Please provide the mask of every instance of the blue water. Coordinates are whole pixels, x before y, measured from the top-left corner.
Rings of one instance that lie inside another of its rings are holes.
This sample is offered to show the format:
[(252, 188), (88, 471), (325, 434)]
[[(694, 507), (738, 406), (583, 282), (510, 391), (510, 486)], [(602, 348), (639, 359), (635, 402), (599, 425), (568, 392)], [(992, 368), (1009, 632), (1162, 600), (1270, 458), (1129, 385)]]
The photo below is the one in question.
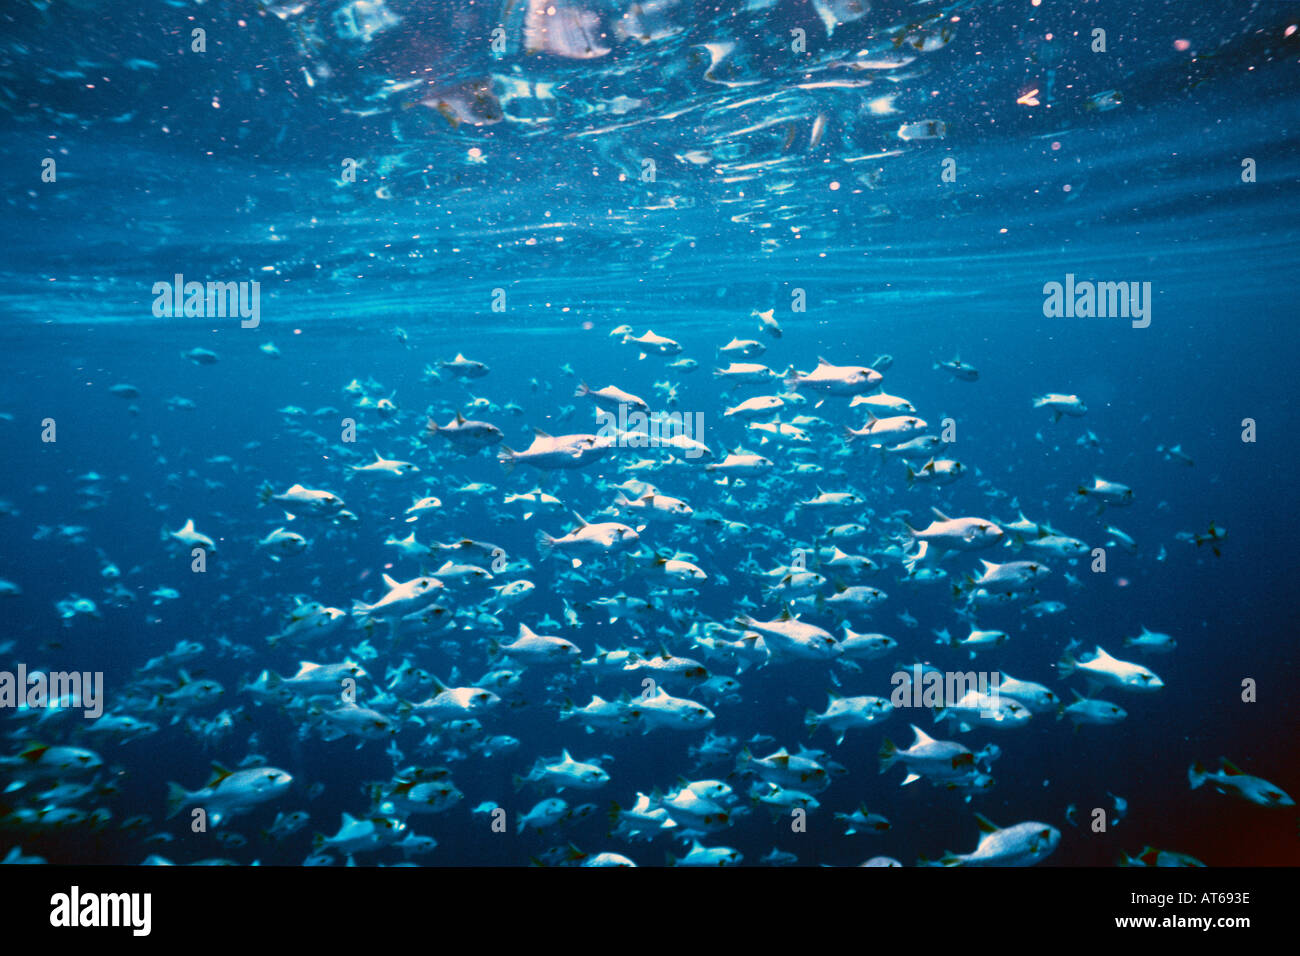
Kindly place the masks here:
[[(1063, 833), (1046, 865), (1109, 866), (1150, 844), (1220, 866), (1297, 863), (1296, 813), (1188, 787), (1187, 765), (1225, 757), (1294, 796), (1298, 792), (1294, 571), (1294, 266), (1300, 245), (1296, 5), (1088, 4), (881, 4), (831, 35), (803, 0), (761, 10), (666, 4), (661, 36), (644, 44), (614, 31), (627, 5), (587, 0), (606, 32), (603, 57), (530, 52), (521, 8), (389, 2), (396, 21), (367, 40), (339, 35), (337, 4), (142, 3), (127, 11), (87, 0), (73, 5), (11, 4), (0, 28), (0, 152), (4, 166), (0, 411), (6, 463), (0, 481), (0, 576), (22, 592), (1, 598), (0, 666), (104, 671), (110, 711), (150, 659), (186, 638), (206, 647), (187, 672), (221, 681), (226, 693), (194, 718), (232, 712), (235, 730), (207, 745), (165, 712), (136, 712), (161, 728), (138, 741), (96, 747), (119, 790), (75, 803), (112, 812), (103, 826), (0, 822), (0, 859), (13, 845), (57, 863), (224, 860), (300, 865), (312, 852), (311, 835), (370, 809), (363, 785), (393, 776), (387, 742), (324, 741), (238, 689), (265, 668), (289, 676), (300, 660), (341, 661), (367, 636), (352, 624), (303, 654), (266, 645), (298, 594), (340, 609), (381, 596), (380, 571), (406, 581), (421, 565), (382, 545), (387, 536), (491, 541), (532, 566), (533, 597), (501, 614), (502, 635), (476, 627), (394, 647), (376, 630), (371, 674), (404, 659), (465, 685), (487, 672), (487, 641), (528, 626), (573, 640), (587, 656), (638, 636), (592, 609), (579, 628), (539, 626), (585, 600), (648, 588), (618, 560), (579, 569), (539, 556), (533, 537), (572, 528), (564, 512), (525, 519), (501, 498), (539, 485), (591, 520), (611, 503), (633, 460), (667, 454), (624, 447), (574, 472), (503, 471), (492, 451), (466, 457), (420, 438), (428, 414), (441, 424), (477, 396), (511, 448), (525, 448), (535, 427), (556, 434), (596, 430), (577, 381), (617, 386), (667, 410), (656, 382), (678, 383), (676, 410), (704, 414), (706, 443), (720, 456), (739, 445), (774, 459), (777, 473), (730, 492), (694, 463), (636, 476), (753, 529), (734, 537), (697, 522), (643, 532), (647, 546), (693, 554), (707, 574), (688, 619), (730, 624), (748, 597), (764, 620), (782, 609), (740, 565), (779, 566), (831, 524), (860, 521), (869, 534), (846, 548), (885, 565), (864, 579), (890, 598), (852, 626), (894, 636), (900, 649), (854, 673), (829, 664), (778, 660), (738, 675), (740, 700), (715, 705), (714, 733), (820, 748), (843, 767), (799, 834), (760, 805), (701, 842), (739, 849), (747, 866), (778, 846), (809, 866), (971, 851), (977, 811), (1000, 825), (1043, 820)], [(575, 675), (571, 687), (530, 666), (520, 699), (482, 718), (488, 733), (518, 736), (519, 751), (494, 758), (420, 750), (427, 731), (404, 726), (397, 766), (447, 766), (464, 799), (443, 813), (410, 817), (411, 830), (439, 841), (424, 865), (519, 865), (567, 843), (658, 866), (682, 841), (625, 842), (608, 836), (610, 803), (733, 771), (734, 760), (696, 772), (688, 752), (701, 730), (609, 737), (557, 720), (560, 701), (640, 692), (640, 680)], [(1070, 695), (1054, 664), (1073, 640), (1148, 664), (1166, 683), (1156, 694), (1101, 691), (1129, 712), (1118, 727), (1081, 727), (1039, 714), (1023, 729), (953, 733), (921, 712), (835, 738), (802, 725), (830, 691), (888, 696), (894, 667), (920, 657), (945, 670), (1000, 669)], [(731, 337), (763, 339), (770, 368), (868, 364), (887, 352), (884, 390), (908, 398), (931, 427), (951, 417), (967, 476), (947, 488), (907, 488), (901, 464), (857, 446), (841, 458), (840, 426), (865, 421), (842, 397), (790, 411), (825, 418), (807, 458), (747, 434), (724, 409), (784, 385), (723, 387), (710, 374)], [(950, 583), (988, 561), (1023, 559), (1002, 548), (943, 561), (950, 581), (918, 585), (888, 555), (904, 510), (920, 528), (933, 508), (1005, 522), (1023, 514), (1100, 547), (1113, 523), (1139, 542), (1136, 553), (1108, 547), (1105, 574), (1056, 559), (1038, 597), (1068, 606), (1042, 619), (999, 607), (977, 617), (1012, 640), (976, 659), (934, 643), (933, 628), (965, 632)], [(200, 835), (163, 816), (167, 780), (199, 787), (214, 760), (233, 768), (252, 753), (295, 776), (291, 793)], [(520, 814), (551, 790), (513, 790), (510, 777), (566, 747), (579, 759), (608, 755), (606, 788), (563, 797), (600, 811), (539, 834), (494, 834), (471, 809), (486, 801)], [(971, 797), (876, 770), (882, 739), (910, 743), (909, 722), (974, 748), (997, 741), (996, 787)], [(310, 549), (276, 564), (253, 547), (283, 516), (256, 501), (262, 482), (334, 490), (360, 519), (348, 528), (301, 527)], [(179, 273), (194, 281), (260, 281), (260, 326), (242, 329), (237, 318), (154, 317), (152, 286)], [(1150, 327), (1115, 318), (1046, 318), (1043, 285), (1066, 278), (1151, 283)], [(623, 323), (675, 339), (700, 368), (685, 374), (607, 334)], [(206, 575), (158, 538), (189, 518), (219, 545)], [(4, 714), (5, 755), (32, 741), (89, 746), (76, 717), (43, 734)], [(369, 489), (344, 473), (377, 453), (418, 463), (420, 475)], [(857, 490), (867, 506), (829, 519), (787, 513), (818, 491)], [(1096, 474), (1134, 488), (1134, 504), (1097, 513), (1074, 493)], [(663, 611), (647, 625), (648, 638), (723, 674)], [(893, 822), (887, 834), (847, 837), (832, 816), (864, 803)], [(344, 385), (371, 378), (400, 408), (392, 419), (354, 408)], [(1080, 395), (1088, 414), (1056, 423), (1030, 400), (1049, 391)], [(422, 373), (462, 352), (491, 373), (464, 385)], [(1144, 626), (1176, 637), (1173, 654), (1144, 656), (1122, 644)], [(311, 824), (280, 842), (261, 836), (278, 811), (308, 810)], [(1086, 826), (1111, 793), (1128, 799), (1127, 817), (1103, 834)], [(61, 622), (54, 603), (75, 593), (98, 601), (101, 617)], [(113, 607), (99, 570), (112, 560), (136, 601)], [(1228, 531), (1218, 556), (1177, 536), (1211, 524)], [(980, 369), (979, 382), (955, 381), (931, 365), (956, 355)], [(946, 124), (942, 139), (903, 140), (899, 127), (932, 119)], [(402, 511), (427, 493), (444, 508), (408, 526)], [(773, 309), (782, 339), (762, 336), (750, 311)], [(361, 865), (403, 861), (391, 848), (356, 854)], [(1189, 468), (1155, 451), (1177, 443), (1196, 463)], [(337, 440), (344, 416), (360, 423), (355, 445)], [(467, 481), (497, 486), (482, 498), (453, 492)], [(809, 610), (803, 618), (838, 633), (834, 614)], [(197, 346), (220, 356), (211, 366), (181, 357)], [(39, 529), (85, 525), (81, 542)], [(734, 46), (712, 70), (706, 42)], [(795, 460), (820, 462), (823, 475), (794, 475)], [(506, 52), (493, 54), (488, 36), (504, 23)], [(808, 53), (791, 52), (791, 29), (806, 30)], [(189, 49), (193, 27), (206, 29), (206, 53)], [(1106, 29), (1107, 52), (1091, 51), (1093, 28)], [(285, 405), (337, 415), (287, 417)], [(160, 585), (182, 596), (153, 605)]]

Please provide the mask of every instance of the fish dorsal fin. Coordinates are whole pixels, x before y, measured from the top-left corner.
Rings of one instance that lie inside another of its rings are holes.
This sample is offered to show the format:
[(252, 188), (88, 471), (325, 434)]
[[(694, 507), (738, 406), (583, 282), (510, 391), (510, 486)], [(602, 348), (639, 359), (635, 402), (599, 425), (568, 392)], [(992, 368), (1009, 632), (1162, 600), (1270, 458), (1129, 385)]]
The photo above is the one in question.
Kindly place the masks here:
[(996, 832), (999, 828), (986, 817), (977, 812), (975, 816), (980, 832), (986, 834)]
[(1089, 699), (1085, 697), (1076, 689), (1071, 690), (1076, 702), (1083, 702)]
[(575, 762), (571, 756), (566, 748), (562, 750), (562, 755), (561, 760), (565, 763), (571, 763)]
[(346, 829), (347, 827), (356, 825), (358, 821), (347, 812), (342, 812), (342, 828)]
[(230, 776), (233, 772), (214, 760), (211, 765), (212, 769), (212, 776), (205, 785), (206, 788), (211, 788), (216, 786), (223, 780)]
[(299, 666), (299, 670), (295, 677), (301, 677), (320, 667), (319, 664), (307, 661), (300, 661)]
[(534, 433), (536, 437), (541, 438), (549, 439), (553, 437), (552, 435), (543, 430), (539, 428), (534, 428)]
[(1227, 775), (1245, 775), (1242, 770), (1226, 758), (1220, 757), (1221, 768)]
[(463, 362), (467, 361), (463, 355), (463, 353), (458, 352), (454, 360), (454, 361), (459, 362)]
[(581, 527), (587, 527), (589, 523), (580, 515), (576, 511), (572, 512), (574, 517), (580, 526)]
[(951, 521), (952, 519), (937, 508), (932, 507), (931, 510), (934, 515), (941, 521)]
[(463, 424), (466, 420), (461, 413), (457, 411), (455, 420), (457, 424)]
[(789, 604), (785, 604), (783, 607), (782, 613), (779, 620), (784, 621), (792, 620)]
[(401, 584), (386, 573), (382, 573), (382, 578), (387, 586), (391, 589), (396, 589)]
[(997, 564), (980, 559), (980, 562), (984, 567), (986, 573), (993, 571), (999, 567)]
[(818, 358), (818, 362), (819, 366), (829, 366), (833, 364), (823, 357), (819, 355)]
[(304, 486), (296, 483), (288, 489), (288, 493), (301, 492), (306, 490)]
[(1093, 661), (1114, 661), (1115, 659), (1110, 655), (1099, 645), (1097, 645), (1094, 650), (1094, 656)]
[(913, 725), (911, 727), (915, 735), (915, 739), (913, 743), (913, 747), (929, 743), (934, 743), (933, 739), (917, 726)]

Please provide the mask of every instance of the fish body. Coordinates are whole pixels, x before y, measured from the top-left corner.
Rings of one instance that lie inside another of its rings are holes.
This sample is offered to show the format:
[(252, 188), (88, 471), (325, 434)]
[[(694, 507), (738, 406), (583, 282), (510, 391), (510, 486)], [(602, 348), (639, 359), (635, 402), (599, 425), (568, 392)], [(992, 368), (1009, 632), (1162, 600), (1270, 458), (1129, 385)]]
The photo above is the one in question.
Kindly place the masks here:
[(809, 373), (795, 373), (786, 379), (787, 386), (791, 388), (806, 387), (824, 391), (836, 395), (858, 395), (874, 390), (883, 380), (883, 376), (875, 370), (865, 366), (836, 366), (825, 359), (819, 357), (817, 367)]
[(261, 766), (231, 771), (218, 764), (213, 764), (214, 773), (205, 786), (195, 791), (188, 791), (178, 784), (168, 783), (167, 817), (171, 818), (187, 806), (194, 805), (203, 809), (209, 822), (215, 826), (227, 818), (284, 795), (294, 779), (285, 771), (272, 767)]
[(1154, 692), (1164, 687), (1163, 681), (1153, 672), (1143, 665), (1116, 659), (1097, 645), (1092, 656), (1086, 661), (1078, 661), (1068, 650), (1058, 664), (1058, 671), (1064, 677), (1076, 672), (1094, 682), (1104, 686), (1143, 692)]
[(1028, 822), (1001, 829), (983, 816), (976, 814), (981, 836), (975, 850), (969, 854), (945, 853), (938, 864), (945, 866), (1030, 866), (1042, 861), (1054, 852), (1060, 841), (1060, 831), (1049, 825), (1036, 822)]
[(1208, 782), (1218, 792), (1231, 795), (1260, 806), (1271, 807), (1289, 807), (1295, 805), (1294, 800), (1280, 788), (1266, 780), (1247, 774), (1227, 759), (1220, 757), (1220, 771), (1207, 771), (1198, 761), (1192, 764), (1187, 773), (1191, 789), (1196, 789)]

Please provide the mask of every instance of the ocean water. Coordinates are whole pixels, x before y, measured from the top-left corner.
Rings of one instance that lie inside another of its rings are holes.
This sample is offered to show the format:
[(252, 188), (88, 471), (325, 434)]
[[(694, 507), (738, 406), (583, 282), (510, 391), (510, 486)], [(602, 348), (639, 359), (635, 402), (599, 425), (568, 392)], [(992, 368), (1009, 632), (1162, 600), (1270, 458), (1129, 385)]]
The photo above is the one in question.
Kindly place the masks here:
[[(1294, 560), (1297, 195), (1299, 7), (1283, 3), (862, 3), (523, 2), (79, 3), (11, 2), (0, 15), (0, 151), (4, 161), (0, 500), (0, 669), (102, 672), (104, 710), (155, 725), (137, 740), (102, 741), (78, 710), (3, 712), (1, 777), (0, 846), (57, 863), (193, 862), (477, 865), (579, 862), (568, 846), (657, 866), (691, 848), (686, 824), (638, 840), (612, 834), (611, 809), (696, 779), (728, 782), (727, 821), (698, 839), (756, 866), (775, 847), (803, 865), (856, 865), (882, 855), (907, 865), (976, 847), (977, 813), (1003, 827), (1034, 820), (1061, 833), (1044, 866), (1112, 866), (1150, 845), (1219, 867), (1300, 862), (1296, 811), (1189, 786), (1188, 766), (1227, 759), (1290, 795), (1298, 794)], [(890, 697), (891, 675), (919, 660), (945, 672), (998, 672), (1122, 704), (1123, 723), (1079, 728), (1047, 711), (1020, 727), (960, 729), (908, 708), (844, 737), (804, 725), (831, 693)], [(643, 693), (642, 673), (491, 658), (522, 626), (576, 643), (585, 661), (621, 645), (688, 657), (740, 686), (720, 700), (672, 682), (671, 693), (709, 704), (710, 727), (586, 733), (561, 707)], [(837, 366), (878, 366), (886, 393), (906, 398), (967, 472), (951, 485), (909, 485), (903, 460), (842, 434), (869, 421), (848, 397), (786, 383), (730, 384), (712, 372), (735, 360), (808, 373), (822, 357)], [(978, 563), (1028, 560), (1010, 541), (924, 563), (940, 577), (920, 581), (903, 566), (932, 510), (1009, 525), (1021, 516), (1087, 544), (1084, 558), (1041, 557), (1049, 575), (994, 607), (970, 604)], [(767, 593), (799, 554), (824, 580), (790, 610), (806, 624), (890, 635), (898, 648), (857, 666), (781, 655), (742, 670), (695, 639), (709, 626), (778, 618), (789, 595)], [(452, 551), (414, 559), (384, 543), (414, 531), (418, 542), (490, 541), (507, 559), (488, 584), (532, 581), (531, 595), (485, 619), (487, 587), (446, 581), (447, 630), (365, 623), (352, 604), (382, 598), (382, 579), (434, 575)], [(573, 469), (502, 468), (501, 449), (601, 428), (582, 381), (700, 421), (711, 458), (619, 443)], [(322, 739), (318, 712), (346, 705), (338, 693), (264, 701), (242, 688), (260, 675), (349, 659), (366, 668), (355, 697), (397, 728), (387, 740)], [(414, 721), (388, 675), (404, 662), (461, 687), (504, 665), (522, 672), (475, 732)], [(213, 764), (278, 767), (294, 777), (287, 791), (195, 833), (189, 812), (166, 818), (168, 783), (202, 787)], [(996, 742), (992, 787), (968, 792), (878, 769), (885, 739), (907, 747), (913, 725), (974, 750)], [(805, 819), (760, 803), (740, 757), (746, 743), (756, 756), (813, 747), (832, 772)], [(610, 774), (602, 788), (557, 794), (592, 811), (525, 833), (515, 820), (557, 788), (512, 780), (566, 750)], [(440, 812), (403, 815), (372, 804), (370, 787), (412, 767), (445, 769), (461, 798)], [(536, 536), (573, 531), (574, 515), (639, 527), (640, 556), (545, 557)], [(318, 850), (312, 834), (335, 835), (343, 814), (401, 820), (437, 849)], [(1132, 283), (1143, 316), (1050, 315), (1048, 283)], [(1159, 691), (1093, 687), (1057, 664), (1098, 647), (1159, 674)], [(255, 316), (163, 309), (158, 299), (175, 278), (242, 285)], [(270, 645), (299, 598), (347, 612), (338, 629), (299, 648)], [(326, 521), (258, 500), (263, 484), (333, 491), (356, 520)], [(629, 480), (689, 503), (691, 519), (651, 522), (611, 510)], [(502, 443), (468, 455), (425, 429), (462, 413), (500, 428)], [(724, 412), (758, 395), (783, 395), (779, 419), (807, 441), (771, 439)], [(102, 768), (34, 776), (34, 744), (93, 749)], [(669, 595), (644, 567), (652, 552), (693, 562), (708, 576)], [(1010, 638), (976, 655), (936, 643), (935, 630), (965, 636), (974, 623)], [(217, 544), (196, 574), (189, 549), (163, 537), (189, 520)], [(891, 821), (889, 832), (848, 836), (836, 816), (864, 805)], [(888, 596), (870, 610), (836, 611), (836, 584), (874, 586)], [(1078, 491), (1098, 477), (1132, 488), (1132, 502), (1102, 508)], [(220, 682), (220, 696), (190, 708), (164, 698), (188, 679)], [(280, 526), (307, 538), (307, 550), (274, 560), (257, 543)], [(377, 481), (351, 471), (379, 456), (415, 463), (418, 473)], [(738, 450), (771, 460), (758, 476), (708, 468)], [(624, 593), (652, 605), (615, 623), (595, 601)], [(1055, 420), (1035, 397), (1077, 395), (1087, 413)], [(1124, 646), (1145, 627), (1177, 641), (1165, 655)], [(855, 492), (858, 503), (828, 512), (798, 506), (822, 492)], [(827, 564), (834, 544), (879, 566), (854, 575)], [(622, 325), (681, 345), (666, 357), (626, 340)], [(714, 765), (691, 755), (710, 732), (731, 738)], [(563, 502), (554, 511), (505, 500), (537, 487)], [(203, 645), (191, 659), (144, 668), (181, 640)], [(295, 834), (266, 835), (278, 813), (311, 814)], [(460, 354), (491, 370), (464, 380), (444, 364)], [(718, 352), (735, 337), (764, 346), (753, 359)], [(58, 601), (93, 600), (96, 614), (61, 617)], [(513, 735), (514, 752), (484, 755), (482, 738)], [(959, 357), (980, 375), (964, 382), (936, 364)], [(406, 508), (428, 494), (442, 505), (409, 521)], [(507, 810), (507, 832), (495, 832), (482, 804)], [(827, 531), (852, 522), (862, 534), (837, 541)], [(770, 311), (783, 334), (767, 334), (755, 314)], [(1044, 600), (1065, 606), (1037, 617), (1023, 608)]]

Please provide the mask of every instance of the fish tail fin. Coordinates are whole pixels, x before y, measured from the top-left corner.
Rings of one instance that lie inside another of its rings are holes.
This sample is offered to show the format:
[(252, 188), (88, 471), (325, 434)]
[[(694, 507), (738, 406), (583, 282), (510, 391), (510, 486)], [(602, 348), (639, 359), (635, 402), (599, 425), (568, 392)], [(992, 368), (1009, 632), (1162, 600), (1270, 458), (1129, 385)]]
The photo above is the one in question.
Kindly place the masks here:
[(542, 558), (549, 557), (554, 551), (556, 539), (551, 536), (545, 531), (539, 530), (535, 537), (536, 546)]
[(1200, 762), (1196, 761), (1189, 767), (1188, 774), (1188, 778), (1191, 789), (1197, 789), (1203, 784), (1207, 776), (1207, 772)]
[(174, 782), (167, 783), (166, 819), (170, 819), (180, 812), (189, 795), (184, 787)]
[(878, 755), (880, 763), (880, 772), (886, 772), (897, 760), (898, 748), (889, 738), (885, 738)]
[(507, 475), (511, 474), (516, 467), (515, 452), (509, 446), (502, 444), (497, 456), (498, 461)]
[(1064, 678), (1070, 676), (1074, 671), (1078, 663), (1071, 652), (1067, 651), (1062, 656), (1057, 663), (1057, 667), (1061, 677)]
[(812, 708), (807, 708), (805, 718), (805, 725), (807, 726), (809, 735), (815, 733), (820, 723), (820, 716)]
[(266, 504), (270, 500), (274, 493), (273, 488), (269, 481), (264, 481), (262, 485), (258, 488), (259, 507)]

